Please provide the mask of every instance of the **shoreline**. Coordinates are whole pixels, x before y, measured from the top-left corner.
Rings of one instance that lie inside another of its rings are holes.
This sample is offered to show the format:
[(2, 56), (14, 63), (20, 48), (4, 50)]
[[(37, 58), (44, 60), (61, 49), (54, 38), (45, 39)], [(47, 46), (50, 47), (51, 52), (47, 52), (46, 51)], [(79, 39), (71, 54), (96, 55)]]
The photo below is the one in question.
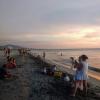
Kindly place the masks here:
[[(68, 68), (62, 64), (58, 65), (60, 64), (56, 64), (56, 63), (49, 60), (44, 59), (46, 60), (44, 60), (41, 56), (40, 58), (41, 62), (44, 63), (44, 67), (46, 64), (48, 68), (48, 66), (56, 65), (57, 69), (60, 71), (67, 73), (72, 76), (73, 76), (74, 71), (72, 69), (71, 71), (69, 65)], [(88, 81), (89, 83), (94, 85), (93, 87), (97, 87), (96, 86), (100, 87), (100, 79), (99, 81), (96, 77), (89, 73), (89, 77)], [(34, 58), (34, 57), (38, 57), (35, 55), (35, 56), (31, 53), (28, 54)], [(61, 68), (61, 66), (62, 66), (62, 67)], [(98, 77), (99, 77), (99, 76), (98, 75)], [(93, 83), (91, 83), (91, 82), (92, 82)]]
[[(65, 69), (62, 71), (66, 70), (67, 71), (68, 69), (68, 73), (69, 71), (72, 75), (74, 73), (74, 69), (72, 72), (70, 69), (70, 65), (68, 64), (69, 65), (65, 64), (67, 65), (60, 63), (58, 63), (58, 62), (46, 59), (45, 58), (45, 62), (51, 64), (51, 65), (55, 65), (58, 66), (58, 70), (60, 67), (60, 70)], [(99, 81), (100, 81), (99, 72), (100, 70), (97, 68), (96, 68), (89, 66), (89, 72), (88, 73), (89, 77), (93, 78)], [(35, 54), (35, 55), (31, 52), (30, 51), (30, 55), (33, 56), (39, 56)], [(44, 59), (40, 56), (42, 60)], [(95, 75), (93, 75), (94, 72)], [(97, 73), (96, 71), (97, 69)], [(62, 66), (62, 67), (61, 68), (61, 66)], [(96, 74), (97, 74), (97, 75), (96, 76)]]

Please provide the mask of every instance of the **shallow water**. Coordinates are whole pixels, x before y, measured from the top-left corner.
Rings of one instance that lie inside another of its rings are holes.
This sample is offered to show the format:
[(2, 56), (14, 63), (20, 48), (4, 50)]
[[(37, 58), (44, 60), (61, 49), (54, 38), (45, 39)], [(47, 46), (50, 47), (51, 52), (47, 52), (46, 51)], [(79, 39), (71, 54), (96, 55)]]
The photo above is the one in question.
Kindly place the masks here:
[[(97, 68), (100, 68), (100, 50), (67, 50), (57, 51), (53, 50), (55, 51), (51, 50), (53, 51), (46, 51), (46, 59), (50, 58), (48, 59), (50, 59), (54, 58), (58, 60), (61, 60), (67, 62), (68, 59), (70, 59), (70, 57), (74, 57), (76, 60), (80, 55), (85, 54), (89, 57), (88, 63), (89, 61), (89, 65)], [(36, 53), (42, 56), (42, 52), (44, 51), (33, 51), (31, 52)], [(61, 55), (61, 51), (63, 56), (59, 56)]]
[[(92, 67), (100, 69), (100, 50), (96, 49), (98, 50), (66, 50), (58, 51), (54, 50), (50, 51), (51, 50), (47, 51), (46, 49), (45, 53), (46, 51), (46, 59), (52, 61), (57, 62), (55, 63), (62, 64), (68, 66), (72, 65), (71, 64), (70, 61), (70, 57), (75, 57), (73, 58), (78, 59), (79, 56), (83, 54), (87, 55), (89, 57), (88, 62), (89, 62), (89, 66), (93, 66)], [(93, 77), (93, 75), (95, 79), (96, 78), (100, 80), (99, 76), (100, 74), (100, 73), (93, 71), (89, 74)], [(41, 57), (43, 55), (43, 51), (41, 50), (42, 51), (37, 50), (39, 51), (34, 51), (33, 49), (32, 53), (35, 53), (40, 55)], [(62, 52), (62, 57), (61, 55)]]

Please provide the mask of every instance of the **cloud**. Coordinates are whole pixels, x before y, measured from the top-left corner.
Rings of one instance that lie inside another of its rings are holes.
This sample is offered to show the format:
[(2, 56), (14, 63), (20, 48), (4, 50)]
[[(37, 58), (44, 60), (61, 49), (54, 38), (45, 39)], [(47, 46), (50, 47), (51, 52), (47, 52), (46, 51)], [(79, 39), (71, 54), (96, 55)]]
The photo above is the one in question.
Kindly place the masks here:
[[(100, 28), (99, 30), (100, 22), (100, 12), (99, 14), (100, 8), (100, 1), (98, 0), (76, 0), (78, 1), (74, 0), (0, 0), (0, 38), (1, 42), (6, 42), (4, 43), (10, 42), (18, 43), (18, 44), (22, 43), (22, 45), (32, 45), (32, 42), (36, 47), (36, 45), (40, 47), (41, 46), (48, 47), (48, 45), (50, 45), (54, 47), (64, 47), (64, 44), (69, 45), (69, 48), (71, 43), (72, 47), (77, 44), (80, 46), (83, 44), (86, 46), (93, 43), (93, 41), (98, 41), (99, 43), (99, 36)], [(80, 42), (80, 40), (84, 41), (84, 39), (87, 43), (88, 44)], [(95, 44), (94, 42), (93, 46)]]
[(100, 33), (98, 32), (93, 32), (95, 33), (90, 33), (86, 35), (85, 34), (85, 38), (100, 38)]

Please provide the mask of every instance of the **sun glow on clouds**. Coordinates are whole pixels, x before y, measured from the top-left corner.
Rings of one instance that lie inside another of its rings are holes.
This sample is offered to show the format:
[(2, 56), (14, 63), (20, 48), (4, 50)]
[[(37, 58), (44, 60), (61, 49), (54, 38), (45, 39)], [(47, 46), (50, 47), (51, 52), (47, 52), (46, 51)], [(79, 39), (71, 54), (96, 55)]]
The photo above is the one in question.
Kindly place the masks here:
[[(60, 33), (58, 29), (58, 33), (57, 31), (55, 32), (51, 32), (51, 35), (50, 33), (48, 34), (49, 33), (45, 34), (40, 34), (42, 33), (38, 34), (28, 33), (24, 35), (24, 39), (27, 40), (31, 40), (35, 41), (33, 40), (38, 41), (59, 41), (57, 40), (62, 41), (75, 40), (86, 39), (93, 36), (93, 37), (97, 38), (95, 36), (98, 34), (94, 34), (98, 31), (94, 28), (81, 28), (77, 29), (71, 28), (73, 29), (68, 30), (70, 29), (67, 29), (61, 32)], [(75, 31), (76, 30), (78, 31)]]
[(60, 34), (51, 34), (53, 35), (48, 34), (44, 34), (44, 35), (39, 34), (35, 35), (37, 34), (33, 35), (35, 34), (30, 34), (24, 35), (24, 39), (28, 40), (32, 40), (35, 41), (33, 40), (38, 41), (51, 41), (64, 40), (76, 40), (81, 38), (85, 35), (83, 34), (79, 34), (75, 33), (73, 34), (64, 33)]
[[(60, 28), (56, 26), (55, 30), (54, 31), (54, 27), (49, 29), (44, 32), (44, 31), (39, 32), (38, 34), (33, 32), (27, 33), (23, 33), (17, 34), (10, 36), (10, 35), (5, 38), (9, 38), (7, 39), (10, 40), (11, 44), (13, 42), (15, 43), (24, 45), (24, 44), (29, 46), (30, 47), (36, 46), (34, 47), (39, 48), (37, 47), (42, 48), (84, 48), (88, 47), (86, 48), (98, 47), (98, 45), (100, 42), (100, 32), (99, 34), (100, 30), (99, 27), (93, 26), (95, 27), (91, 26), (82, 26), (84, 27), (76, 26), (71, 26), (71, 29), (69, 25), (65, 26), (61, 25), (63, 26), (60, 26)], [(3, 37), (3, 34), (2, 35)], [(16, 42), (17, 41), (19, 42)]]

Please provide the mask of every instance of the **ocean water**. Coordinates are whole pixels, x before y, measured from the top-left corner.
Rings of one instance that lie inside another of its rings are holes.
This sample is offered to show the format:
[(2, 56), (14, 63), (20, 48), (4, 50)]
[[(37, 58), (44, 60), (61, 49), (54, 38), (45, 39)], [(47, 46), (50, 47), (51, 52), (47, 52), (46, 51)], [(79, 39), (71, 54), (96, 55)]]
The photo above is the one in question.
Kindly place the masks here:
[[(38, 50), (33, 50), (32, 53), (39, 54), (37, 55), (43, 56), (43, 51), (45, 51), (46, 55), (46, 60), (48, 60), (59, 65), (63, 65), (67, 67), (69, 66), (70, 68), (71, 64), (70, 61), (71, 63), (70, 57), (73, 57), (77, 60), (79, 56), (83, 54), (87, 55), (89, 59), (88, 60), (89, 66), (93, 66), (91, 67), (96, 68), (100, 70), (100, 49), (92, 49), (94, 50), (90, 49), (92, 50), (85, 49), (87, 50), (83, 49), (85, 50), (78, 49), (80, 50), (74, 49), (76, 50), (72, 49), (74, 50), (70, 49), (72, 50), (40, 50), (36, 51)], [(89, 71), (90, 76), (94, 77), (95, 78), (100, 80), (100, 73), (92, 70)], [(62, 57), (61, 55), (62, 52)]]
[(62, 53), (64, 57), (62, 58), (66, 57), (64, 58), (70, 58), (71, 56), (75, 58), (76, 59), (78, 59), (79, 56), (83, 54), (87, 55), (89, 59), (88, 58), (89, 65), (93, 67), (100, 68), (100, 50), (81, 50), (83, 51), (79, 50), (73, 51), (75, 50), (67, 51), (67, 50), (63, 52)]
[[(53, 50), (49, 51), (51, 50), (45, 50), (45, 51), (46, 55), (46, 59), (52, 60), (56, 60), (60, 61), (61, 60), (63, 62), (67, 63), (68, 61), (69, 59), (70, 61), (70, 57), (75, 57), (73, 58), (78, 59), (79, 56), (83, 54), (87, 55), (89, 59), (88, 60), (90, 66), (95, 67), (100, 69), (100, 50), (96, 49), (98, 50), (93, 50), (95, 49), (91, 50), (60, 50), (62, 51), (58, 50), (60, 51)], [(43, 54), (43, 52), (44, 50), (40, 50), (36, 51), (34, 50), (31, 52), (36, 53), (42, 56)], [(62, 52), (62, 57), (61, 55)]]

